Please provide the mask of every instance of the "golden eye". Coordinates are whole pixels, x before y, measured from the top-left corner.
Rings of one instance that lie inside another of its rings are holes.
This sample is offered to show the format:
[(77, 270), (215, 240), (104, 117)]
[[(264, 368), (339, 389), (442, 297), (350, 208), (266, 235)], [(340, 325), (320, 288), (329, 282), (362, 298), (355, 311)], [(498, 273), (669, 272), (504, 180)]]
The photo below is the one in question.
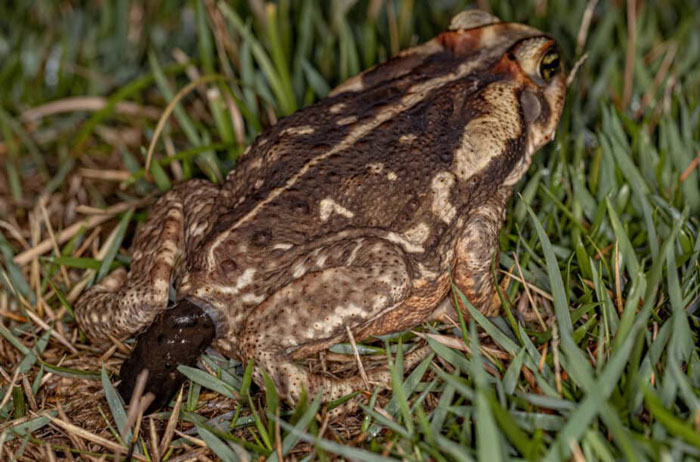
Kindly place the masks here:
[(539, 69), (539, 73), (542, 78), (547, 82), (551, 81), (552, 78), (557, 75), (560, 70), (560, 56), (558, 51), (554, 48), (550, 48), (540, 61)]

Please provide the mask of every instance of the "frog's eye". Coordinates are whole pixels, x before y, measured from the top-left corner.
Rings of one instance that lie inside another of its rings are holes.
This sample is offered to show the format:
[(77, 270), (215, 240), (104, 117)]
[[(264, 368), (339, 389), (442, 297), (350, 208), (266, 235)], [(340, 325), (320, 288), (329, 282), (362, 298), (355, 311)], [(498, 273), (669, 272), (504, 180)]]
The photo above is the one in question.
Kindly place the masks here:
[(542, 78), (547, 82), (551, 81), (551, 79), (559, 73), (561, 68), (560, 63), (560, 56), (558, 51), (553, 47), (548, 50), (544, 55), (541, 60), (539, 66), (539, 73)]

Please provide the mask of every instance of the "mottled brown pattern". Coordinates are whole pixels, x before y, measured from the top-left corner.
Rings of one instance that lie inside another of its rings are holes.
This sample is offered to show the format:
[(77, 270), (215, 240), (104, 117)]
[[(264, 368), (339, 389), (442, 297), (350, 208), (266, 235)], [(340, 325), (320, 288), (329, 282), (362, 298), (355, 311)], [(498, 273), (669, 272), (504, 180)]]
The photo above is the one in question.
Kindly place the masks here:
[[(216, 347), (243, 360), (255, 358), (255, 380), (260, 384), (265, 370), (286, 400), (296, 401), (303, 387), (330, 400), (365, 386), (359, 378), (340, 380), (312, 374), (294, 361), (344, 340), (348, 327), (359, 338), (408, 329), (428, 319), (449, 293), (449, 273), (477, 307), (491, 316), (497, 312), (490, 266), (498, 250), (497, 237), (512, 185), (523, 176), (535, 151), (552, 138), (562, 109), (565, 91), (563, 70), (547, 83), (538, 73), (540, 59), (555, 48), (553, 40), (529, 26), (503, 22), (481, 13), (462, 13), (447, 32), (347, 81), (327, 98), (284, 119), (260, 135), (220, 189), (201, 180), (181, 184), (159, 200), (136, 237), (130, 274), (119, 270), (85, 293), (76, 306), (78, 322), (96, 342), (111, 334), (122, 338), (143, 329), (166, 306), (171, 276), (179, 299), (191, 301), (213, 318), (217, 331)], [(387, 380), (387, 369), (374, 371), (372, 378)]]

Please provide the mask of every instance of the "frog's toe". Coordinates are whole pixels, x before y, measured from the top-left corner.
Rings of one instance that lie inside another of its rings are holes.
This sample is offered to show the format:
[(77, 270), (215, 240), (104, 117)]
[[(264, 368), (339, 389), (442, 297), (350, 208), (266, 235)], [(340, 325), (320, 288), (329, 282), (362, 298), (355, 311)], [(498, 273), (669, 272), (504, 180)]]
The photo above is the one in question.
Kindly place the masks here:
[(129, 402), (134, 391), (139, 374), (144, 370), (149, 370), (144, 391), (144, 395), (150, 392), (156, 397), (149, 407), (148, 413), (166, 406), (186, 378), (177, 370), (177, 366), (182, 364), (190, 366), (194, 365), (199, 357), (214, 339), (216, 332), (214, 322), (202, 309), (185, 299), (159, 314), (148, 328), (138, 337), (136, 345), (130, 356), (122, 365), (120, 372), (121, 382), (118, 389), (125, 401)]

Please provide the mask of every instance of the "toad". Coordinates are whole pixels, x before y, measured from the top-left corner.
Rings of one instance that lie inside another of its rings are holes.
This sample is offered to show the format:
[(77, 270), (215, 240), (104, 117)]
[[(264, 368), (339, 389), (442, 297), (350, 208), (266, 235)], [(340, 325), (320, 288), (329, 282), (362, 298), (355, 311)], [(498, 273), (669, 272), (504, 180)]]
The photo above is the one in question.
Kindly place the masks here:
[[(535, 152), (554, 137), (565, 98), (565, 77), (557, 45), (551, 37), (527, 25), (505, 22), (483, 11), (460, 12), (442, 34), (344, 82), (326, 98), (283, 119), (259, 135), (221, 186), (197, 179), (177, 185), (159, 199), (135, 237), (130, 268), (116, 270), (85, 292), (74, 306), (78, 326), (95, 342), (141, 334), (132, 355), (122, 366), (120, 392), (130, 396), (139, 370), (149, 369), (147, 390), (156, 394), (155, 408), (166, 404), (182, 381), (177, 364), (192, 364), (211, 343), (222, 353), (245, 362), (254, 359), (253, 380), (262, 385), (266, 373), (282, 397), (293, 404), (304, 390), (330, 401), (366, 387), (360, 376), (341, 379), (315, 373), (297, 361), (348, 339), (348, 330), (356, 340), (406, 330), (432, 318), (450, 291), (451, 278), (475, 307), (487, 315), (497, 315), (499, 305), (490, 266), (498, 251), (498, 235), (512, 188), (525, 173)], [(389, 381), (387, 367), (369, 371), (372, 380)], [(175, 302), (168, 307), (172, 285)]]

